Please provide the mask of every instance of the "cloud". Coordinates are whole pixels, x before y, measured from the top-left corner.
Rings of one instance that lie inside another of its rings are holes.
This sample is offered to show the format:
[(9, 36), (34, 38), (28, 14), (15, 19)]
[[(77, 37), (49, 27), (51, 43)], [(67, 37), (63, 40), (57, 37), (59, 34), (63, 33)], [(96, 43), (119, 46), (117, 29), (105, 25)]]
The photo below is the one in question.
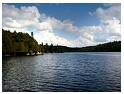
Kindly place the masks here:
[(2, 26), (5, 27), (9, 27), (16, 28), (16, 27), (18, 28), (31, 27), (33, 26), (34, 28), (39, 24), (39, 20), (38, 19), (40, 16), (40, 14), (38, 10), (35, 6), (29, 7), (25, 7), (23, 6), (19, 8), (21, 9), (14, 7), (16, 6), (12, 5), (3, 4), (2, 11), (2, 18), (3, 16), (2, 21)]
[(72, 21), (68, 20), (64, 20), (63, 22), (54, 18), (55, 17), (50, 18), (52, 17), (48, 17), (46, 20), (46, 22), (50, 23), (50, 25), (54, 28), (65, 30), (69, 32), (76, 32), (78, 29), (78, 27), (74, 26)]
[(96, 45), (96, 43), (92, 40), (93, 36), (88, 34), (86, 37), (80, 36), (75, 40), (71, 41), (69, 46), (71, 47), (75, 47), (76, 44), (77, 46), (78, 47), (83, 47), (87, 46)]
[(90, 12), (87, 13), (91, 16), (94, 16), (94, 13)]
[[(57, 44), (67, 46), (75, 47), (90, 46), (112, 41), (117, 40), (121, 40), (121, 5), (119, 4), (104, 4), (107, 8), (105, 9), (101, 8), (97, 8), (95, 12), (87, 12), (92, 16), (96, 16), (98, 17), (100, 21), (99, 25), (89, 26), (84, 26), (80, 27), (76, 26), (73, 24), (74, 22), (68, 19), (63, 20), (65, 21), (60, 21), (60, 20), (53, 17), (46, 16), (44, 13), (40, 13), (37, 7), (35, 6), (27, 6), (29, 7), (22, 6), (19, 8), (18, 8), (13, 5), (3, 4), (2, 9), (2, 28), (4, 29), (8, 29), (12, 31), (16, 31), (27, 32), (29, 33), (33, 31), (34, 33), (34, 38), (40, 43), (42, 42), (50, 44), (52, 43), (55, 45)], [(56, 30), (61, 30), (57, 32), (68, 32), (72, 34), (68, 37), (72, 37), (76, 35), (78, 36), (77, 38), (72, 40), (68, 40), (65, 38), (56, 34), (55, 31)]]
[(2, 24), (4, 25), (2, 26), (4, 26), (16, 28), (22, 27), (20, 26), (22, 25), (15, 20), (9, 17), (7, 17), (3, 19), (3, 22), (6, 22)]
[(51, 43), (55, 45), (57, 45), (57, 44), (66, 46), (70, 44), (70, 42), (64, 38), (60, 37), (56, 35), (52, 32), (48, 30), (43, 31), (41, 32), (42, 34), (41, 33), (43, 41), (46, 43), (51, 44)]
[(47, 30), (51, 31), (53, 29), (51, 25), (49, 24), (51, 23), (45, 22), (41, 22), (43, 23), (39, 23), (41, 31), (42, 30)]
[(121, 17), (121, 4), (118, 4), (114, 5), (116, 4), (112, 5), (111, 3), (111, 7), (110, 7), (107, 9), (98, 8), (96, 11), (97, 16), (101, 19), (100, 20), (104, 21), (110, 19), (108, 20), (119, 19), (120, 21)]

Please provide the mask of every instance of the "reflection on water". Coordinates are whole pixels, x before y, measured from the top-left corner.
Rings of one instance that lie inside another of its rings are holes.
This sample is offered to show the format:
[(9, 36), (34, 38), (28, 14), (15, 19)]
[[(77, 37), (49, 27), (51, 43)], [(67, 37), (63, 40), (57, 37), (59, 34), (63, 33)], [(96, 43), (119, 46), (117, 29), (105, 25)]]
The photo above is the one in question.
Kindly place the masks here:
[(121, 91), (121, 53), (116, 53), (118, 52), (112, 53), (100, 53), (102, 52), (97, 53), (91, 52), (93, 53), (59, 53), (47, 54), (35, 56), (14, 57), (3, 57), (2, 68), (2, 90), (6, 92), (7, 91), (46, 91), (50, 92), (55, 91), (59, 91), (63, 92), (70, 91), (79, 91), (83, 92), (98, 91)]

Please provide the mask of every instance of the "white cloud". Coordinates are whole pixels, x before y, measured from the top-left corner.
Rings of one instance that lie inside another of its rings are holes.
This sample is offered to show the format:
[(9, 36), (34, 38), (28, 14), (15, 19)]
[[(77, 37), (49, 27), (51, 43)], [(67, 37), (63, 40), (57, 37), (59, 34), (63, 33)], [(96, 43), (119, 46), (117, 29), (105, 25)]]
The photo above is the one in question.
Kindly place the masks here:
[(95, 12), (91, 13), (93, 12), (89, 12), (87, 13), (91, 16), (94, 16), (95, 14)]
[(17, 27), (18, 29), (18, 27), (22, 28), (27, 27), (31, 27), (33, 26), (34, 28), (38, 26), (39, 22), (38, 19), (40, 16), (40, 14), (38, 10), (35, 6), (29, 7), (23, 7), (23, 5), (20, 9), (15, 7), (16, 6), (11, 5), (3, 4), (2, 11), (3, 9), (2, 15), (3, 19), (2, 17), (2, 26), (5, 27), (13, 27), (11, 28)]
[[(7, 17), (3, 19), (3, 23), (4, 25), (3, 26), (11, 27), (15, 28), (13, 27), (17, 28), (21, 27), (21, 24), (19, 23), (15, 20), (11, 18)], [(4, 22), (5, 22), (5, 23), (4, 24)]]
[(107, 42), (110, 42), (115, 40), (119, 41), (121, 39), (117, 37), (119, 36), (111, 36), (107, 38)]
[(101, 23), (100, 25), (103, 29), (105, 31), (108, 33), (114, 34), (117, 35), (121, 35), (121, 25), (119, 20), (115, 19), (111, 20), (107, 20)]
[[(42, 42), (51, 44), (50, 43), (62, 45), (75, 47), (75, 46), (79, 47), (86, 46), (95, 45), (97, 44), (121, 39), (121, 8), (120, 10), (121, 6), (120, 4), (103, 4), (109, 8), (106, 9), (99, 8), (94, 12), (89, 12), (89, 15), (94, 16), (98, 16), (98, 17), (100, 20), (100, 24), (96, 26), (84, 26), (80, 27), (74, 26), (73, 22), (68, 19), (66, 19), (63, 21), (61, 21), (57, 19), (54, 17), (48, 17), (43, 13), (40, 14), (38, 9), (34, 6), (31, 6), (27, 7), (23, 6), (19, 8), (17, 8), (13, 5), (11, 5), (3, 4), (2, 10), (2, 28), (4, 29), (8, 29), (12, 31), (16, 31), (27, 32), (30, 34), (30, 32), (31, 28), (34, 33), (34, 38), (40, 43)], [(56, 29), (58, 29), (65, 32), (69, 32), (75, 34), (73, 35), (78, 35), (78, 38), (70, 41), (66, 39), (63, 37), (56, 35), (54, 31)]]
[(98, 8), (96, 11), (96, 13), (100, 19), (101, 20), (103, 21), (108, 20), (113, 20), (115, 18), (119, 20), (121, 19), (121, 4), (117, 4), (116, 6), (112, 6), (107, 9)]
[(52, 42), (52, 44), (57, 45), (57, 44), (66, 46), (70, 44), (71, 43), (67, 40), (54, 34), (54, 33), (48, 30), (43, 31), (42, 32), (41, 31), (42, 35), (43, 42), (51, 44)]
[(43, 23), (39, 23), (41, 31), (42, 30), (47, 30), (51, 31), (53, 29), (51, 25), (49, 24), (51, 23), (45, 22), (41, 22)]
[(68, 20), (64, 20), (63, 22), (54, 18), (55, 17), (50, 18), (52, 17), (48, 17), (46, 20), (46, 22), (50, 23), (50, 25), (54, 28), (65, 30), (69, 32), (76, 32), (78, 29), (78, 27), (74, 26), (72, 21)]
[(91, 39), (93, 37), (89, 35), (84, 38), (83, 36), (79, 36), (76, 40), (71, 41), (70, 44), (71, 47), (75, 47), (76, 44), (77, 46), (78, 47), (83, 47), (87, 46), (96, 45), (96, 43), (92, 40), (89, 40), (89, 37)]

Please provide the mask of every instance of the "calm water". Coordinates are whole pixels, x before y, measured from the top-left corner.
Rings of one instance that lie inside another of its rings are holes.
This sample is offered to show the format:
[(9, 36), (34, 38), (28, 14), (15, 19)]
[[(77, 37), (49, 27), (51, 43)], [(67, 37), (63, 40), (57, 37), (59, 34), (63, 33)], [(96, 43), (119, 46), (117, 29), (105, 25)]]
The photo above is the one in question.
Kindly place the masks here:
[(36, 91), (40, 92), (45, 91), (50, 92), (55, 91), (68, 92), (72, 91), (89, 92), (95, 92), (93, 91), (99, 92), (103, 91), (110, 92), (108, 91), (116, 92), (121, 91), (121, 53), (100, 53), (102, 52), (97, 53), (91, 52), (93, 53), (59, 53), (47, 54), (35, 56), (14, 57), (3, 57), (2, 68), (2, 88), (3, 92), (10, 91)]

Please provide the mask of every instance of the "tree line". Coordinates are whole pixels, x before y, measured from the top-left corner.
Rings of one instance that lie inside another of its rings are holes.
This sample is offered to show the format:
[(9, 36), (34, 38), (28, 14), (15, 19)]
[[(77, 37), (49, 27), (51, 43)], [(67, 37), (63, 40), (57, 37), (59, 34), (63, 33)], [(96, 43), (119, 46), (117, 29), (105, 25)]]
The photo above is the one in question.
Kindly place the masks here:
[(9, 32), (11, 31), (7, 30), (2, 29), (2, 55), (26, 55), (28, 53), (34, 53), (36, 54), (37, 52), (48, 53), (55, 53), (72, 52), (121, 52), (121, 41), (116, 41), (103, 44), (96, 45), (96, 46), (80, 47), (81, 48), (77, 47), (73, 48), (59, 45), (52, 45), (54, 44), (48, 45), (46, 42), (45, 46), (43, 43), (39, 44), (38, 43), (33, 37), (34, 36), (31, 36), (27, 33), (18, 32), (14, 31), (15, 32)]

